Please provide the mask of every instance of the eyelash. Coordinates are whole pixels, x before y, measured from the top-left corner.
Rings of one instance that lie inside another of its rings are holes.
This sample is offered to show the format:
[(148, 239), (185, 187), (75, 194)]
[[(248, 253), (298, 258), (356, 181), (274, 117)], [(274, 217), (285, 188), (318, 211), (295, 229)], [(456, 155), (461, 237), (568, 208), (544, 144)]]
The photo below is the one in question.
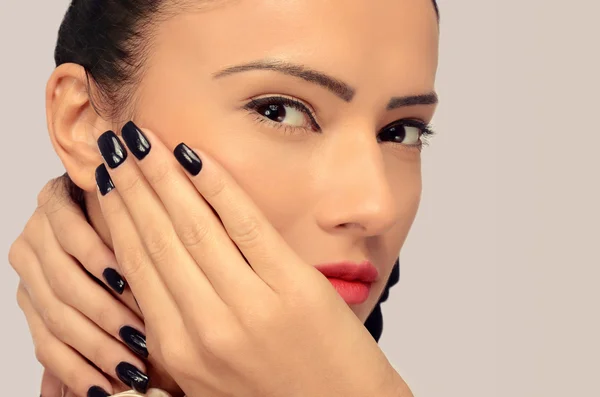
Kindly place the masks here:
[[(307, 106), (301, 101), (293, 98), (281, 96), (272, 96), (253, 99), (243, 107), (250, 112), (256, 117), (256, 121), (269, 124), (277, 128), (283, 129), (285, 133), (293, 134), (298, 132), (298, 129), (308, 132), (311, 128), (294, 126), (274, 121), (264, 116), (257, 111), (261, 107), (271, 105), (279, 105), (288, 106), (300, 111), (308, 116), (311, 125), (317, 132), (321, 132), (321, 128), (316, 121), (316, 114)], [(429, 144), (428, 139), (435, 134), (431, 125), (420, 120), (416, 119), (405, 119), (391, 122), (380, 130), (383, 131), (391, 127), (400, 126), (416, 127), (421, 131), (419, 143), (410, 145), (394, 142), (397, 145), (420, 150)], [(379, 142), (379, 136), (380, 132), (377, 138)]]

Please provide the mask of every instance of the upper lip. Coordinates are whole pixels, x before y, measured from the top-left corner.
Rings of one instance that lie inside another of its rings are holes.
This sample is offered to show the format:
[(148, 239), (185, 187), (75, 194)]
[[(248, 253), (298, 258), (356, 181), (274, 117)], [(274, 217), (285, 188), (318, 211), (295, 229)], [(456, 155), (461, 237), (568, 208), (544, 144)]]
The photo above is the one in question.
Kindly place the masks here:
[(372, 263), (368, 261), (364, 261), (360, 263), (345, 261), (346, 262), (329, 263), (316, 265), (315, 268), (328, 278), (336, 278), (348, 281), (358, 281), (367, 283), (371, 283), (377, 280), (379, 276), (378, 271)]

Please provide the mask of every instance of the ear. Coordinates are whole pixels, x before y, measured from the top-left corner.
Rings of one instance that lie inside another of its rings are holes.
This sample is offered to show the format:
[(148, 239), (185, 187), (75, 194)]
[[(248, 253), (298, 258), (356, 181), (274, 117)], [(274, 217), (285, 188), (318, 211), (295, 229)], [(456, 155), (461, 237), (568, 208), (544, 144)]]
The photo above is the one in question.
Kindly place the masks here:
[(96, 167), (102, 163), (95, 137), (102, 133), (110, 128), (110, 123), (102, 118), (95, 110), (90, 99), (89, 89), (93, 89), (93, 83), (88, 81), (84, 68), (78, 64), (66, 63), (56, 68), (49, 79), (46, 88), (46, 116), (49, 134), (53, 147), (61, 160), (67, 172), (75, 184), (85, 191), (92, 192), (96, 190), (95, 173)]

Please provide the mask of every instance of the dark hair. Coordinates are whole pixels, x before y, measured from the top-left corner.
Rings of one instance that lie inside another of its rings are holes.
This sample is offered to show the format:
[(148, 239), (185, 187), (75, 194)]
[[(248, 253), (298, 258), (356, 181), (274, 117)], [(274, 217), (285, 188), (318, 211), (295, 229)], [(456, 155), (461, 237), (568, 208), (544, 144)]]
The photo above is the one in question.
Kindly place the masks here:
[[(112, 119), (123, 116), (132, 104), (134, 87), (141, 76), (149, 48), (152, 30), (158, 22), (166, 19), (185, 8), (198, 8), (218, 0), (72, 0), (59, 29), (54, 55), (56, 66), (66, 63), (80, 64), (85, 70), (88, 80), (88, 90), (91, 101), (96, 111)], [(61, 178), (72, 200), (79, 205), (87, 216), (83, 192), (66, 174)], [(381, 333), (382, 324), (380, 308), (378, 304), (366, 324), (377, 341)], [(394, 276), (400, 270), (394, 270), (380, 302), (386, 301), (390, 286), (396, 283)], [(432, 0), (438, 20), (439, 14), (436, 0)], [(93, 101), (92, 92), (97, 95), (98, 101)], [(90, 79), (95, 89), (91, 90)], [(400, 268), (397, 262), (394, 269)]]

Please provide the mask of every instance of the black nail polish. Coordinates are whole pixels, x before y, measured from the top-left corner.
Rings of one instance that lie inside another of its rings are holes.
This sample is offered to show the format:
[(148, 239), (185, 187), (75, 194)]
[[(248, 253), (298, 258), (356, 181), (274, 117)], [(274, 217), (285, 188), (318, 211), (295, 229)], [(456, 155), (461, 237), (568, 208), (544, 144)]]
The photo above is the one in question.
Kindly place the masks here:
[(114, 291), (120, 295), (122, 294), (127, 284), (120, 274), (114, 269), (110, 268), (106, 268), (103, 273), (103, 277), (106, 282)]
[(179, 162), (190, 174), (194, 176), (198, 175), (202, 168), (202, 162), (196, 153), (191, 150), (185, 143), (180, 143), (174, 150), (174, 154), (176, 158)]
[(133, 328), (129, 326), (124, 326), (119, 330), (119, 334), (124, 343), (134, 352), (140, 356), (144, 358), (148, 358), (148, 352), (146, 344), (146, 338), (144, 334)]
[(101, 153), (104, 159), (111, 169), (113, 169), (117, 167), (125, 161), (127, 157), (127, 152), (117, 136), (114, 132), (109, 130), (100, 136), (97, 143)]
[(95, 174), (97, 185), (102, 195), (104, 196), (108, 193), (115, 188), (115, 186), (105, 166), (105, 164), (101, 164), (101, 165), (97, 167)]
[(124, 362), (122, 362), (116, 366), (116, 373), (120, 380), (125, 384), (133, 389), (137, 392), (141, 393), (145, 393), (147, 391), (149, 383), (149, 377), (137, 368), (131, 364)]
[(134, 155), (138, 160), (141, 160), (147, 156), (150, 152), (151, 146), (145, 135), (143, 133), (132, 121), (130, 121), (124, 125), (122, 129), (122, 137), (126, 144), (128, 148)]
[(87, 395), (87, 397), (108, 397), (111, 395), (99, 386), (93, 386), (88, 390)]

